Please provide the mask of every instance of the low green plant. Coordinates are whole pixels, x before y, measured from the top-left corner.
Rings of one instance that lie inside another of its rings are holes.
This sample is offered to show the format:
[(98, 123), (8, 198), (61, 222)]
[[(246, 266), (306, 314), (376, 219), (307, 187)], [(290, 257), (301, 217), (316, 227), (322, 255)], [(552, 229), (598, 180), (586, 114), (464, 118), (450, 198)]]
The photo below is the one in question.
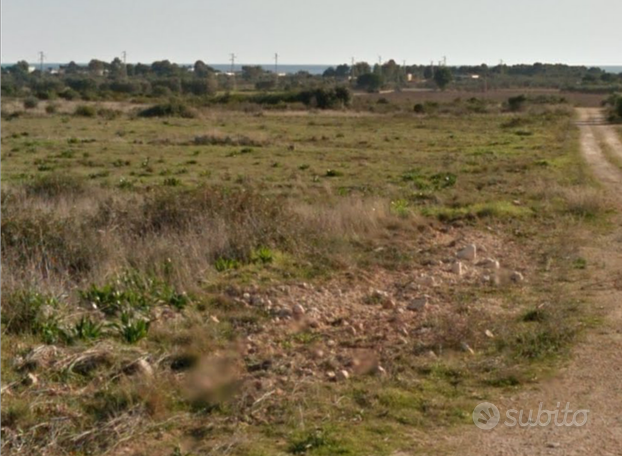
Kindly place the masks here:
[(272, 263), (274, 259), (274, 255), (273, 251), (269, 248), (264, 246), (261, 246), (255, 250), (252, 254), (251, 258), (252, 262), (264, 264)]
[(135, 318), (132, 313), (125, 311), (121, 313), (119, 322), (111, 325), (116, 329), (123, 340), (129, 344), (135, 344), (146, 337), (149, 331), (150, 323), (148, 320), (141, 318)]
[(101, 337), (102, 333), (103, 326), (99, 323), (93, 321), (89, 318), (83, 316), (74, 326), (72, 332), (74, 338), (81, 340), (93, 340), (97, 339)]
[(240, 263), (238, 260), (221, 257), (216, 260), (214, 265), (215, 269), (219, 272), (224, 272), (229, 270), (236, 269), (240, 267)]

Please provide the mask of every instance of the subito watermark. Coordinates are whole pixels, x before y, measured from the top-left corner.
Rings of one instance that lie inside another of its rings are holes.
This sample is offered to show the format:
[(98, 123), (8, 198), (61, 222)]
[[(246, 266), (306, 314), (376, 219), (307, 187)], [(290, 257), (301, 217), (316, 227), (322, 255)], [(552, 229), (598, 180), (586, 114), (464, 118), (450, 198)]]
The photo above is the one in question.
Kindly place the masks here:
[[(548, 410), (543, 408), (544, 404), (541, 401), (537, 411), (531, 410), (522, 410), (510, 409), (505, 412), (505, 419), (502, 424), (508, 427), (534, 427), (538, 426), (543, 427), (550, 426), (565, 427), (579, 427), (583, 426), (588, 422), (590, 411), (586, 409), (572, 410), (568, 401), (562, 410), (560, 401), (554, 410)], [(480, 429), (485, 430), (490, 430), (495, 428), (501, 421), (502, 417), (498, 407), (488, 401), (477, 405), (473, 411), (472, 416), (474, 424)]]

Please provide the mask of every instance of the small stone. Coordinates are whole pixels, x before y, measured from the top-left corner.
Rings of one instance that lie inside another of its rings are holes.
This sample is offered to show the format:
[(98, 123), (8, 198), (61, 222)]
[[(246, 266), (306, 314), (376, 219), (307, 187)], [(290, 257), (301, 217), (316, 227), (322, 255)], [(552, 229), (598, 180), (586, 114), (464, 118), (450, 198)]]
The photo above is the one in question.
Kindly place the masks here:
[(348, 380), (350, 376), (349, 372), (346, 370), (341, 370), (337, 372), (336, 376), (337, 380), (341, 381)]
[(327, 374), (328, 380), (334, 381), (336, 380), (336, 376), (335, 372), (331, 371), (327, 372)]
[(429, 352), (428, 350), (427, 356), (432, 359), (437, 359), (438, 357), (434, 351), (430, 350)]
[(463, 342), (461, 344), (461, 348), (466, 352), (470, 353), (471, 355), (475, 355), (475, 352), (467, 343)]
[(515, 283), (519, 283), (524, 281), (524, 277), (523, 274), (518, 271), (514, 271), (510, 276), (510, 280)]
[(292, 312), (295, 318), (299, 319), (303, 317), (304, 316), (306, 312), (304, 308), (299, 304), (297, 304), (292, 307)]
[(387, 310), (391, 310), (396, 308), (397, 306), (396, 302), (395, 301), (391, 299), (387, 299), (382, 303), (382, 307)]
[(557, 442), (550, 442), (545, 445), (549, 448), (557, 448), (561, 447), (561, 444)]
[(152, 366), (144, 359), (139, 359), (135, 364), (135, 372), (140, 375), (147, 377), (152, 377), (154, 372)]
[(420, 311), (424, 310), (427, 306), (430, 298), (426, 295), (422, 295), (424, 296), (418, 297), (416, 298), (411, 301), (407, 308), (412, 311)]
[(493, 333), (489, 330), (487, 330), (489, 329), (485, 330), (485, 334), (488, 338), (492, 338), (491, 339), (495, 337)]
[(382, 376), (386, 376), (387, 374), (386, 370), (381, 366), (379, 365), (377, 366), (376, 367), (376, 373), (377, 373)]
[(38, 378), (33, 374), (32, 373), (28, 373), (24, 379), (24, 384), (28, 386), (36, 386), (39, 382)]
[(467, 246), (458, 252), (457, 254), (457, 258), (471, 261), (475, 261), (477, 256), (477, 248), (475, 244), (472, 244)]
[(251, 297), (250, 293), (244, 293), (242, 297), (245, 302), (250, 303), (251, 303)]
[(460, 277), (464, 275), (465, 271), (465, 270), (464, 266), (462, 262), (456, 261), (452, 266), (452, 272)]
[(211, 314), (210, 319), (215, 323), (220, 323), (220, 320), (216, 317), (218, 316), (212, 315)]
[(435, 277), (433, 276), (424, 275), (417, 281), (422, 285), (432, 287), (438, 286), (437, 285), (437, 281)]
[(290, 318), (292, 315), (292, 310), (291, 310), (287, 308), (280, 308), (279, 310), (278, 308), (277, 315), (281, 318)]
[(500, 270), (500, 264), (498, 260), (492, 258), (488, 258), (477, 264), (480, 266), (486, 269)]

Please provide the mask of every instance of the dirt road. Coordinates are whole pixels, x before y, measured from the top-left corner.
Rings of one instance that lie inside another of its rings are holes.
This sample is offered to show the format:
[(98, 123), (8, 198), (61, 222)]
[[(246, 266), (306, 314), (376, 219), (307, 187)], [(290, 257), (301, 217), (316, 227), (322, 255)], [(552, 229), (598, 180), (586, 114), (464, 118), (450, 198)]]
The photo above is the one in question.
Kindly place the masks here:
[[(614, 234), (598, 239), (583, 254), (598, 272), (593, 284), (584, 284), (581, 291), (596, 303), (605, 315), (605, 323), (587, 335), (574, 350), (571, 361), (556, 377), (513, 397), (501, 397), (491, 401), (500, 408), (501, 422), (492, 430), (473, 429), (456, 437), (450, 437), (447, 454), (505, 456), (564, 455), (622, 455), (622, 228), (618, 228)], [(622, 157), (622, 144), (615, 130), (607, 124), (599, 109), (580, 109), (577, 125), (581, 133), (581, 145), (584, 156), (596, 176), (611, 195), (620, 211), (616, 221), (617, 226), (622, 226), (622, 170), (609, 161), (600, 144), (607, 144), (610, 156)], [(526, 411), (523, 419), (526, 423), (529, 410), (534, 410), (534, 421), (541, 401), (544, 410), (559, 411), (559, 422), (563, 420), (565, 404), (570, 403), (570, 410), (589, 409), (589, 422), (581, 427), (536, 426), (532, 427), (506, 426), (506, 410), (513, 409)]]

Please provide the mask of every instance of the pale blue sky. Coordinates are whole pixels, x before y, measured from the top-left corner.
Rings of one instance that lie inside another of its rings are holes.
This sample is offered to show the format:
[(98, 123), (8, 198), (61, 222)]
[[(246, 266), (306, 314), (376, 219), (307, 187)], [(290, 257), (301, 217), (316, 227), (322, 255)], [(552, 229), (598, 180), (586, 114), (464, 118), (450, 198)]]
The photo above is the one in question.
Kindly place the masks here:
[(622, 64), (622, 0), (382, 0), (6, 0), (2, 0), (2, 62), (35, 61), (39, 50), (45, 51), (49, 62), (86, 61), (93, 57), (109, 61), (126, 50), (130, 62), (148, 62), (166, 58), (180, 63), (193, 62), (198, 59), (211, 63), (225, 63), (230, 52), (238, 54), (238, 63), (270, 63), (275, 52), (279, 52), (281, 62), (317, 64), (349, 62), (351, 57), (374, 62), (381, 56), (411, 63), (424, 63), (447, 56), (448, 64), (498, 63), (502, 59), (507, 63), (557, 62), (573, 64)]

